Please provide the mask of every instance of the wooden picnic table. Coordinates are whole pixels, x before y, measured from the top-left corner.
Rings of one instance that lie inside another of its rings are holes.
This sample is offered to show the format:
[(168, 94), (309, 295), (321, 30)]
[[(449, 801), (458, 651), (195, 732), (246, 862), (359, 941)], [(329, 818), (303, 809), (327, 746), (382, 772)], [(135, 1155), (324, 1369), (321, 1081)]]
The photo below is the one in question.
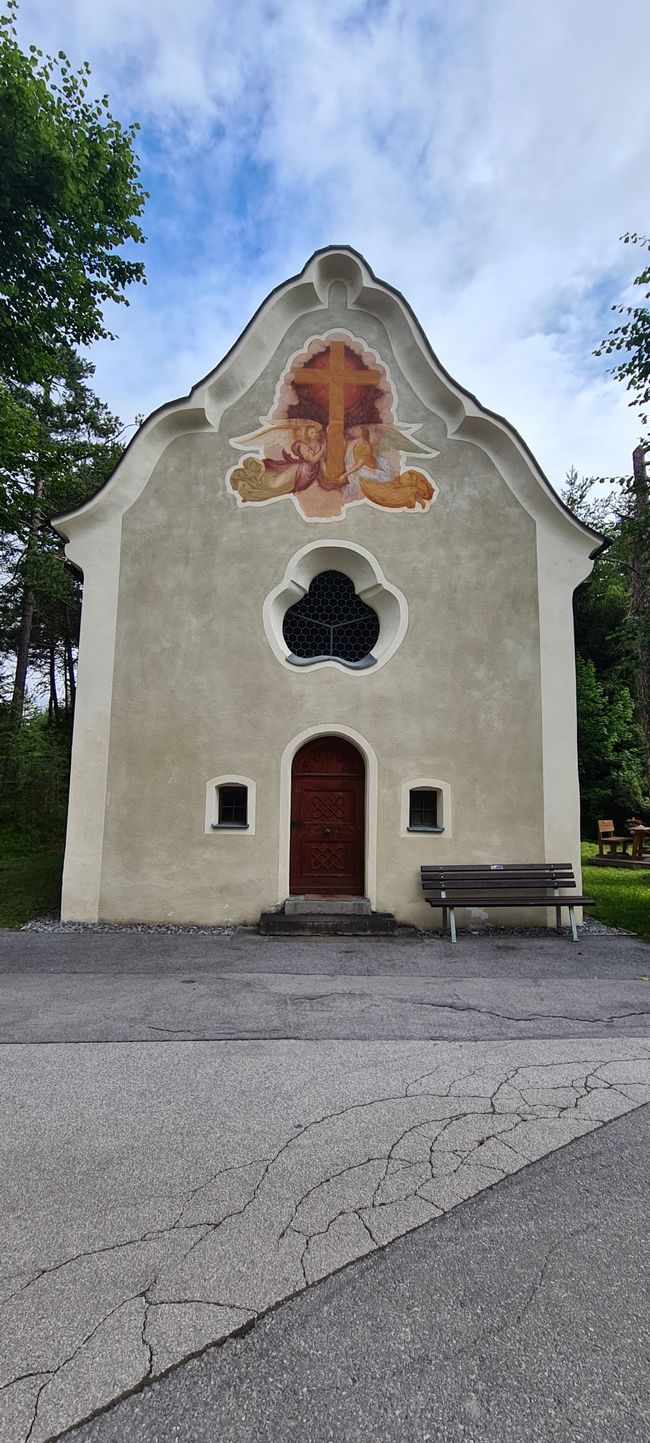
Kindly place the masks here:
[(632, 859), (642, 859), (644, 847), (644, 842), (646, 835), (650, 835), (650, 826), (637, 826), (630, 829), (632, 837)]

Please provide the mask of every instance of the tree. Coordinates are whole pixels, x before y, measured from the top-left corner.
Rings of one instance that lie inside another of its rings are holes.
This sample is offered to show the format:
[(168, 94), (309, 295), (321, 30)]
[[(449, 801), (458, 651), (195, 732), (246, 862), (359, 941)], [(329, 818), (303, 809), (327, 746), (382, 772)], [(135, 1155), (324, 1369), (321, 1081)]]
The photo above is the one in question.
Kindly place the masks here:
[[(15, 765), (11, 787), (0, 787), (0, 841), (3, 847), (12, 850), (21, 837), (31, 850), (39, 849), (46, 842), (60, 846), (65, 830), (69, 773), (69, 752), (70, 732), (69, 719), (62, 725), (52, 726), (45, 712), (27, 711), (19, 734), (11, 736), (11, 747)], [(0, 749), (7, 734), (8, 708), (0, 702)]]
[(3, 539), (2, 561), (7, 580), (0, 591), (0, 639), (3, 651), (15, 653), (16, 663), (9, 717), (9, 731), (17, 732), (22, 722), (28, 666), (37, 657), (45, 666), (49, 681), (49, 711), (56, 717), (58, 710), (57, 674), (62, 674), (67, 701), (73, 701), (75, 686), (73, 651), (79, 630), (80, 584), (65, 562), (63, 543), (48, 523), (50, 517), (72, 510), (94, 493), (114, 468), (122, 449), (122, 424), (89, 388), (94, 368), (65, 346), (57, 354), (57, 375), (27, 387), (12, 382), (5, 387), (5, 397), (21, 420), (17, 450), (9, 467), (0, 465), (0, 522)]
[(103, 315), (106, 302), (127, 303), (125, 292), (130, 283), (144, 280), (143, 264), (124, 251), (129, 242), (139, 245), (145, 240), (138, 222), (145, 203), (134, 146), (137, 125), (124, 128), (109, 112), (107, 97), (89, 98), (89, 65), (74, 70), (62, 51), (55, 60), (33, 46), (24, 54), (16, 36), (17, 0), (7, 0), (6, 13), (0, 17), (0, 270), (0, 630), (0, 650), (17, 658), (8, 721), (10, 735), (17, 736), (23, 716), (28, 668), (36, 662), (46, 671), (50, 717), (60, 715), (58, 683), (63, 678), (63, 704), (74, 700), (74, 652), (79, 616), (79, 584), (65, 564), (62, 543), (49, 526), (49, 518), (81, 504), (102, 482), (119, 458), (121, 426), (87, 384), (94, 370), (76, 354), (76, 347), (110, 335)]
[(138, 222), (147, 197), (138, 179), (140, 168), (133, 149), (137, 126), (122, 127), (110, 114), (106, 95), (95, 101), (87, 96), (90, 72), (87, 62), (76, 72), (62, 51), (55, 60), (33, 46), (24, 54), (16, 39), (17, 0), (7, 0), (7, 13), (0, 17), (0, 214), (0, 378), (29, 383), (51, 375), (61, 345), (84, 345), (110, 334), (102, 312), (107, 301), (126, 304), (125, 289), (130, 283), (144, 280), (143, 264), (123, 254), (124, 243), (142, 244), (144, 237)]
[(643, 751), (643, 735), (634, 720), (634, 702), (628, 687), (620, 685), (609, 692), (597, 677), (593, 661), (584, 659), (578, 652), (576, 659), (579, 770), (582, 826), (585, 834), (594, 836), (598, 818), (613, 816), (618, 827), (625, 818), (647, 807), (648, 801), (644, 784)]
[[(593, 354), (599, 356), (625, 352), (625, 358), (612, 368), (612, 374), (624, 383), (633, 396), (630, 405), (639, 407), (642, 425), (648, 426), (648, 409), (650, 405), (650, 309), (647, 304), (640, 303), (636, 305), (616, 305), (611, 309), (625, 319), (610, 331), (605, 339)], [(645, 302), (650, 301), (650, 264), (642, 269), (632, 283), (641, 290)], [(621, 239), (626, 244), (638, 245), (650, 252), (650, 239), (628, 231)]]
[(575, 468), (570, 468), (562, 492), (562, 497), (569, 509), (583, 521), (608, 539), (609, 546), (596, 560), (590, 576), (577, 588), (574, 598), (575, 647), (584, 659), (593, 661), (598, 676), (607, 686), (626, 685), (634, 693), (638, 665), (635, 630), (631, 616), (630, 580), (627, 567), (628, 558), (621, 539), (622, 515), (616, 509), (620, 496), (611, 490), (604, 496), (595, 493), (599, 478), (579, 478)]
[[(80, 613), (80, 583), (65, 562), (62, 542), (49, 525), (49, 518), (79, 506), (106, 479), (121, 453), (121, 425), (90, 389), (93, 367), (79, 358), (76, 348), (111, 334), (103, 313), (108, 302), (125, 304), (128, 285), (144, 280), (144, 267), (127, 248), (144, 240), (139, 221), (145, 202), (134, 145), (137, 126), (122, 127), (109, 113), (107, 97), (90, 99), (88, 64), (75, 71), (62, 51), (55, 60), (34, 47), (23, 54), (16, 36), (17, 0), (7, 0), (6, 12), (0, 19), (0, 473), (0, 654), (16, 657), (11, 700), (0, 704), (0, 747), (3, 757), (0, 815), (22, 825), (48, 802), (50, 818), (63, 819), (75, 675), (74, 656)], [(48, 716), (31, 716), (24, 711), (29, 670), (41, 673), (48, 696)]]
[[(646, 771), (647, 783), (650, 790), (650, 477), (648, 467), (650, 443), (647, 437), (641, 439), (633, 454), (632, 475), (618, 478), (620, 497), (619, 510), (621, 519), (620, 542), (630, 586), (630, 615), (634, 628), (637, 659), (636, 692), (638, 712), (645, 739)], [(642, 426), (647, 427), (650, 402), (650, 307), (646, 304), (650, 298), (650, 266), (645, 266), (632, 283), (641, 289), (640, 303), (635, 305), (616, 305), (612, 308), (624, 320), (613, 328), (595, 352), (598, 356), (622, 353), (624, 358), (612, 368), (612, 374), (624, 383), (631, 394), (630, 405), (638, 408)], [(628, 233), (622, 237), (625, 244), (638, 245), (650, 251), (650, 240), (635, 233)]]
[(583, 835), (594, 836), (597, 818), (614, 816), (618, 828), (626, 817), (648, 807), (644, 741), (635, 704), (639, 665), (636, 626), (632, 613), (632, 598), (628, 551), (623, 533), (625, 518), (617, 509), (621, 499), (618, 491), (597, 497), (595, 478), (579, 478), (573, 467), (567, 477), (562, 498), (581, 519), (608, 536), (610, 547), (596, 559), (591, 576), (577, 589), (574, 599), (579, 769)]

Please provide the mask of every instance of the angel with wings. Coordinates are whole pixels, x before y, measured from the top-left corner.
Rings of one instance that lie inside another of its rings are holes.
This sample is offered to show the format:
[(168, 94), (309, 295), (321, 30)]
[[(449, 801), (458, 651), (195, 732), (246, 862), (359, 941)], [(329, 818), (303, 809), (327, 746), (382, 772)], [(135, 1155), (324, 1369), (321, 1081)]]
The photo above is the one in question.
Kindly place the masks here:
[(237, 445), (281, 454), (265, 454), (263, 460), (250, 456), (230, 475), (230, 483), (244, 501), (260, 501), (291, 493), (300, 493), (321, 480), (326, 449), (326, 435), (324, 427), (318, 422), (300, 419), (270, 422), (255, 433), (238, 439)]
[(350, 426), (346, 434), (345, 470), (340, 479), (344, 500), (351, 501), (365, 498), (379, 505), (394, 508), (424, 506), (433, 498), (434, 489), (423, 473), (413, 470), (400, 471), (401, 453), (429, 452), (426, 448), (391, 424)]

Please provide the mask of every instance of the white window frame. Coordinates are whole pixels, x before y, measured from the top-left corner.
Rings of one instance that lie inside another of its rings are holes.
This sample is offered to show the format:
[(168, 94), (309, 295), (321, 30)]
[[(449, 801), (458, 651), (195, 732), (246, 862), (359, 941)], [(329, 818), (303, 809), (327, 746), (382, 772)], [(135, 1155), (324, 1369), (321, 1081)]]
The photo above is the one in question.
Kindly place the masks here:
[[(255, 836), (256, 820), (256, 783), (251, 778), (237, 774), (226, 774), (208, 779), (205, 788), (205, 803), (204, 832), (213, 836), (226, 835), (233, 836), (239, 834), (247, 836)], [(247, 824), (242, 826), (234, 824), (219, 824), (219, 789), (223, 786), (244, 786), (247, 790)]]
[[(425, 778), (416, 778), (403, 783), (401, 790), (400, 836), (415, 838), (430, 837), (443, 834), (448, 840), (452, 835), (452, 801), (450, 784), (439, 779)], [(421, 827), (410, 827), (410, 795), (411, 791), (435, 791), (438, 795), (437, 813), (438, 823), (435, 828)]]

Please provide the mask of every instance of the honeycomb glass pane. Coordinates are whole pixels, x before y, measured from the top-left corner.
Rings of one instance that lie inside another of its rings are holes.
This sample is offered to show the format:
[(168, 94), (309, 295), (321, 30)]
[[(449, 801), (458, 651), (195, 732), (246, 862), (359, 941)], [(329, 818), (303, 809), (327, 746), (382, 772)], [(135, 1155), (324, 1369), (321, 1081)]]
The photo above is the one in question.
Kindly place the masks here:
[(369, 655), (379, 636), (379, 620), (375, 611), (356, 594), (353, 582), (344, 574), (334, 570), (327, 570), (316, 576), (310, 586), (308, 593), (290, 608), (285, 615), (283, 625), (284, 640), (294, 656), (306, 659), (330, 657), (349, 663), (359, 662)]

